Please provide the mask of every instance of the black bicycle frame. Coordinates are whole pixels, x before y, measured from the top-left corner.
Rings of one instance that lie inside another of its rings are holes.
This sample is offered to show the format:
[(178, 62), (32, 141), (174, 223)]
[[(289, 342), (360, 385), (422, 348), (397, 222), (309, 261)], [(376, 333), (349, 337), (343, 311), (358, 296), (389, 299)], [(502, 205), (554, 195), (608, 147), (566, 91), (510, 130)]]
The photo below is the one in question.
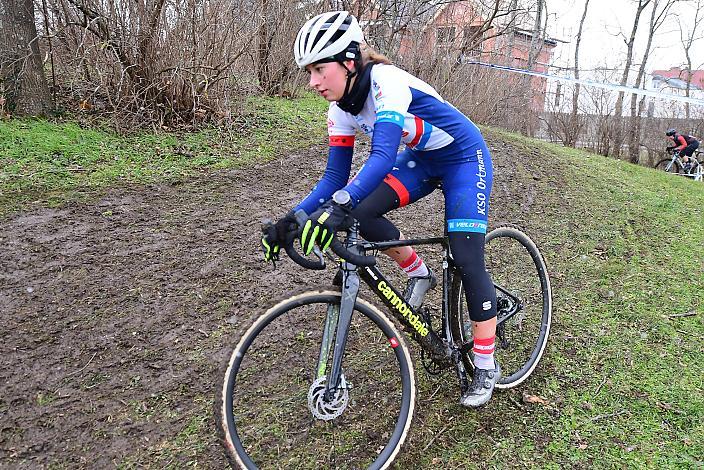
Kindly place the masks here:
[(331, 336), (335, 321), (328, 318), (332, 315), (336, 316), (337, 320), (332, 369), (326, 386), (326, 399), (331, 399), (339, 385), (341, 374), (341, 364), (355, 301), (359, 290), (360, 278), (372, 289), (398, 320), (413, 333), (412, 337), (420, 344), (423, 349), (429, 352), (434, 360), (452, 362), (461, 369), (457, 371), (461, 380), (466, 381), (466, 373), (459, 357), (459, 353), (448, 345), (453, 344), (451, 328), (447, 313), (450, 302), (449, 295), (451, 283), (451, 259), (448, 240), (440, 237), (424, 239), (404, 240), (375, 243), (359, 242), (356, 227), (348, 233), (347, 244), (348, 249), (358, 252), (385, 250), (390, 248), (426, 244), (442, 244), (444, 249), (443, 266), (443, 297), (442, 301), (443, 335), (447, 340), (446, 342), (434, 331), (424, 317), (405, 302), (402, 295), (395, 289), (376, 266), (360, 267), (343, 260), (340, 269), (342, 273), (342, 294), (339, 312), (329, 312), (326, 322), (318, 367), (318, 376), (320, 376), (328, 359)]
[[(390, 283), (377, 266), (361, 267), (342, 260), (340, 269), (342, 273), (342, 294), (339, 313), (334, 310), (328, 310), (318, 366), (318, 377), (322, 376), (326, 367), (333, 334), (335, 338), (332, 369), (326, 388), (326, 399), (331, 399), (340, 382), (342, 359), (355, 302), (358, 294), (360, 277), (381, 300), (393, 314), (398, 321), (412, 332), (412, 336), (431, 357), (432, 361), (454, 365), (462, 388), (466, 386), (467, 378), (461, 356), (471, 349), (473, 342), (460, 345), (455, 344), (449, 319), (450, 295), (454, 265), (449, 246), (449, 240), (446, 232), (444, 237), (378, 242), (359, 241), (357, 226), (349, 230), (346, 245), (351, 252), (361, 254), (372, 251), (382, 251), (397, 247), (436, 244), (443, 245), (443, 265), (442, 338), (434, 331), (423, 316), (406, 303), (402, 296)], [(522, 301), (500, 286), (494, 284), (495, 288), (511, 301), (511, 308), (504, 312), (497, 320), (497, 327), (510, 318), (522, 309)]]

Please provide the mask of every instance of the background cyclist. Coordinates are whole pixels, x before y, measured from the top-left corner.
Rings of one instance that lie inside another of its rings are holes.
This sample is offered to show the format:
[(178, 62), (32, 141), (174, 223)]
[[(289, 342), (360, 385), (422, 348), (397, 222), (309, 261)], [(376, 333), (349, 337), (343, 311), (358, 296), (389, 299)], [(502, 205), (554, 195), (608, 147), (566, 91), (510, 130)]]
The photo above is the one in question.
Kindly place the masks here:
[(698, 147), (700, 143), (698, 139), (690, 135), (684, 134), (680, 134), (674, 129), (667, 129), (666, 134), (667, 138), (671, 140), (674, 145), (667, 147), (668, 152), (672, 150), (677, 151), (682, 158), (684, 163), (683, 171), (689, 172), (692, 164), (690, 158)]

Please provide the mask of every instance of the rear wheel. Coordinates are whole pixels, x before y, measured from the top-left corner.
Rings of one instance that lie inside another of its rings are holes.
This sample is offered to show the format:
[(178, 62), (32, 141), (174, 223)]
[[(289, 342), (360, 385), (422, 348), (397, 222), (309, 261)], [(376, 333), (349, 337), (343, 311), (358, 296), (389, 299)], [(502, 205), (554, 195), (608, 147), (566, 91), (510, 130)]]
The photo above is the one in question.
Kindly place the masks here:
[(672, 173), (677, 173), (677, 174), (681, 173), (682, 169), (678, 162), (674, 161), (670, 158), (666, 159), (662, 159), (653, 167), (657, 170)]
[(702, 179), (702, 175), (704, 172), (704, 168), (703, 170), (702, 165), (699, 161), (693, 160), (692, 161), (692, 167), (690, 170), (689, 175), (696, 181), (701, 181)]
[[(552, 307), (551, 287), (545, 262), (537, 247), (527, 235), (513, 227), (500, 227), (491, 231), (486, 237), (485, 260), (487, 269), (495, 285), (497, 298), (497, 310), (496, 357), (502, 369), (502, 378), (497, 383), (496, 388), (511, 388), (521, 383), (532, 374), (544, 352), (551, 325)], [(463, 344), (472, 343), (471, 326), (461, 275), (453, 277), (452, 298), (452, 316), (454, 327), (453, 336), (461, 338)], [(463, 358), (469, 371), (472, 367), (471, 352)]]
[(234, 348), (225, 374), (223, 386), (216, 399), (216, 418), (222, 442), (231, 465), (244, 468), (385, 468), (396, 457), (408, 433), (415, 405), (415, 382), (412, 362), (403, 338), (391, 321), (373, 305), (359, 298), (355, 304), (344, 356), (341, 382), (330, 398), (324, 394), (333, 360), (319, 361), (324, 327), (327, 317), (338, 318), (341, 292), (331, 289), (303, 292), (277, 303), (256, 320)]

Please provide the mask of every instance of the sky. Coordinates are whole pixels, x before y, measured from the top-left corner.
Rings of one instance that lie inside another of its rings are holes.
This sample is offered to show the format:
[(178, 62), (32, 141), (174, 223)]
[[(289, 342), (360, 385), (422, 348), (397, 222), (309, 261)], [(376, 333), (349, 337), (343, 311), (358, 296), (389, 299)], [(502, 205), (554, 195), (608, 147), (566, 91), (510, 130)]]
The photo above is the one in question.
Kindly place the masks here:
[[(593, 69), (599, 67), (619, 68), (625, 61), (627, 48), (624, 39), (630, 36), (636, 11), (637, 0), (590, 0), (580, 47), (580, 69)], [(686, 28), (692, 28), (696, 0), (681, 0), (672, 7), (665, 22), (653, 38), (653, 46), (646, 70), (649, 71), (685, 65), (686, 61), (680, 38), (680, 27), (678, 21), (682, 21)], [(554, 52), (554, 63), (560, 66), (572, 66), (574, 61), (575, 38), (583, 12), (585, 0), (546, 0), (548, 12), (548, 35), (560, 41)], [(634, 53), (634, 63), (640, 64), (646, 44), (651, 11), (649, 6), (641, 15)], [(704, 38), (696, 41), (690, 51), (693, 58), (693, 69), (704, 69)], [(704, 20), (700, 20), (696, 35), (704, 37)], [(661, 5), (666, 0), (660, 0)]]

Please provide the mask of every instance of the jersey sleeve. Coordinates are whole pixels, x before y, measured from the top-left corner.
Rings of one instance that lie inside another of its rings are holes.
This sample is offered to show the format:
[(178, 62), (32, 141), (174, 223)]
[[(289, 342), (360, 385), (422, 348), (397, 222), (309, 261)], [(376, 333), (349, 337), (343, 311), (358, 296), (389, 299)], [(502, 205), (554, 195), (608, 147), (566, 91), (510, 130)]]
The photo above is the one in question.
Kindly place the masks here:
[(371, 193), (383, 180), (386, 175), (393, 169), (398, 148), (401, 142), (405, 116), (412, 99), (410, 89), (394, 76), (395, 67), (383, 66), (374, 66), (371, 75), (371, 96), (374, 101), (376, 116), (372, 138), (370, 156), (356, 176), (345, 188), (350, 194), (352, 198), (352, 205), (355, 206)]
[(680, 150), (684, 149), (687, 145), (687, 141), (686, 140), (682, 135), (678, 135), (678, 137), (675, 143), (676, 143), (678, 149)]
[(303, 201), (295, 207), (294, 211), (301, 209), (310, 214), (330, 198), (334, 192), (344, 187), (349, 180), (355, 139), (355, 129), (341, 110), (332, 104), (328, 111), (328, 123), (329, 145), (327, 166), (321, 179)]

